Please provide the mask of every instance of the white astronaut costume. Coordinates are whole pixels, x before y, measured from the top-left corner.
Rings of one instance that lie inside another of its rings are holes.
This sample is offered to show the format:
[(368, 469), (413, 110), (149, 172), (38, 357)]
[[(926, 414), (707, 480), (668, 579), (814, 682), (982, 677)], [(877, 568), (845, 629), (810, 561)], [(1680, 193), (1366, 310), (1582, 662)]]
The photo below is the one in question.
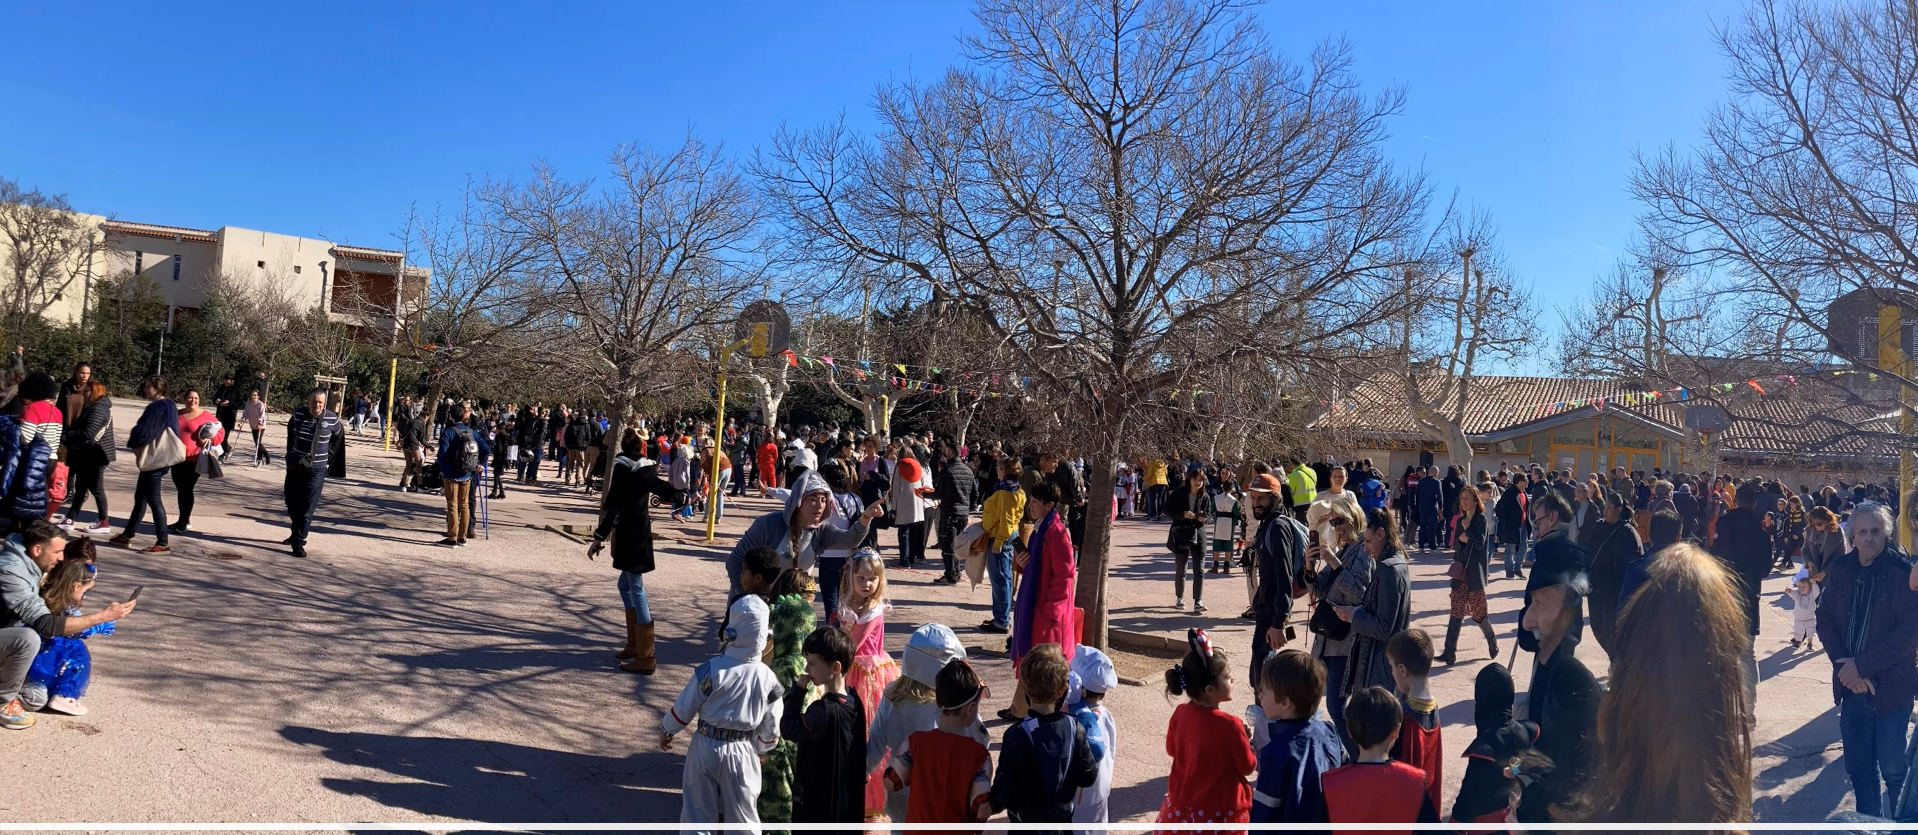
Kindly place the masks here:
[[(1104, 824), (1108, 822), (1108, 800), (1117, 754), (1116, 724), (1110, 709), (1102, 705), (1092, 709), (1102, 756), (1098, 765), (1097, 776), (1092, 786), (1081, 789), (1076, 800), (1072, 822), (1088, 824)], [(1083, 701), (1083, 692), (1088, 689), (1098, 693), (1111, 693), (1118, 685), (1115, 667), (1104, 653), (1095, 648), (1079, 645), (1071, 661), (1067, 705), (1077, 705)], [(1095, 835), (1099, 830), (1077, 830), (1078, 835)]]
[[(881, 698), (867, 735), (867, 768), (869, 772), (888, 760), (889, 752), (901, 750), (910, 734), (936, 728), (940, 709), (935, 702), (900, 704)], [(902, 675), (931, 688), (936, 687), (937, 674), (949, 661), (966, 659), (965, 647), (949, 628), (940, 624), (926, 624), (912, 633), (901, 656)], [(886, 811), (891, 821), (904, 822), (910, 786), (887, 792)], [(990, 748), (990, 740), (981, 722), (975, 721), (969, 733), (977, 741)]]
[(732, 604), (722, 654), (700, 665), (667, 714), (661, 717), (662, 732), (671, 736), (699, 721), (688, 747), (683, 776), (682, 823), (759, 823), (757, 801), (761, 786), (760, 756), (778, 743), (783, 690), (772, 670), (759, 659), (769, 639), (769, 607), (758, 595), (746, 595)]

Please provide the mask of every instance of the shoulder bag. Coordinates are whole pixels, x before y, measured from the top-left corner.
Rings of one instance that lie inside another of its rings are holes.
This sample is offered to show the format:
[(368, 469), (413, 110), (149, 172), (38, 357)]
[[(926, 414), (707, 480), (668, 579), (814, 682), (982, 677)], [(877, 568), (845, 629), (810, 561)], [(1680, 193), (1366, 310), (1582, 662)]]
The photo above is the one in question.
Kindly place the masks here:
[(169, 468), (185, 460), (184, 446), (175, 433), (171, 430), (163, 429), (155, 439), (137, 449), (133, 450), (136, 466), (141, 472), (146, 472)]

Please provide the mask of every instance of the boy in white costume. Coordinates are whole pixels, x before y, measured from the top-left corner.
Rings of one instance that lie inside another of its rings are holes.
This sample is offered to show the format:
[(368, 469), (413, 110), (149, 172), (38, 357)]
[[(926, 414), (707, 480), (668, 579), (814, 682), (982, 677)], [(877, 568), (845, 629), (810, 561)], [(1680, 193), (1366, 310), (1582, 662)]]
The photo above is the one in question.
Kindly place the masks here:
[(682, 823), (758, 823), (757, 801), (761, 786), (760, 757), (778, 743), (783, 690), (772, 670), (760, 660), (770, 635), (769, 607), (758, 595), (745, 595), (733, 603), (724, 632), (722, 653), (699, 666), (669, 711), (661, 717), (661, 750), (672, 751), (674, 735), (698, 722), (688, 750), (683, 776)]
[[(1103, 705), (1103, 697), (1118, 686), (1116, 670), (1107, 656), (1096, 648), (1080, 645), (1075, 649), (1066, 699), (1068, 713), (1084, 726), (1098, 763), (1097, 776), (1091, 786), (1081, 789), (1075, 805), (1072, 822), (1084, 824), (1103, 824), (1108, 822), (1108, 800), (1117, 754), (1116, 724), (1110, 710)], [(1078, 830), (1079, 833), (1095, 833), (1100, 830)]]

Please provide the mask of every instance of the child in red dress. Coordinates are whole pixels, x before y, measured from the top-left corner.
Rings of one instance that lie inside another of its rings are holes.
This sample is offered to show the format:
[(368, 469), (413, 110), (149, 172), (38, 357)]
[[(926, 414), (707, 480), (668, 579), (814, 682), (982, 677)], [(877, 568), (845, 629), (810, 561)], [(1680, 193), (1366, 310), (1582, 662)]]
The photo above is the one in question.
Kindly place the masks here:
[[(1438, 823), (1439, 817), (1425, 790), (1425, 773), (1419, 768), (1392, 760), (1390, 754), (1398, 738), (1404, 717), (1398, 699), (1384, 688), (1372, 686), (1353, 694), (1345, 709), (1348, 733), (1361, 750), (1356, 762), (1324, 773), (1321, 780), (1330, 823)], [(1398, 830), (1387, 835), (1409, 835), (1410, 830)]]
[(1252, 797), (1249, 779), (1257, 765), (1243, 722), (1218, 707), (1233, 698), (1231, 671), (1224, 652), (1213, 649), (1204, 630), (1188, 631), (1189, 650), (1180, 664), (1167, 670), (1167, 694), (1188, 696), (1188, 701), (1177, 706), (1167, 727), (1166, 748), (1172, 763), (1167, 785), (1168, 790), (1156, 821), (1163, 823), (1248, 823)]

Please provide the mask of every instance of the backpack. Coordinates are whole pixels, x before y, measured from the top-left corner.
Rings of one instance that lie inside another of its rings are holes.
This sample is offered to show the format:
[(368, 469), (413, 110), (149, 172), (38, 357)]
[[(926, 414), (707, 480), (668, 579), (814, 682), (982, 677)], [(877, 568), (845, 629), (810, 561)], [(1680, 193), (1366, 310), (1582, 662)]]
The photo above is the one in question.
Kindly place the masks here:
[(480, 472), (479, 448), (471, 428), (463, 425), (454, 426), (457, 442), (454, 451), (458, 457), (462, 471), (469, 473), (475, 473)]

